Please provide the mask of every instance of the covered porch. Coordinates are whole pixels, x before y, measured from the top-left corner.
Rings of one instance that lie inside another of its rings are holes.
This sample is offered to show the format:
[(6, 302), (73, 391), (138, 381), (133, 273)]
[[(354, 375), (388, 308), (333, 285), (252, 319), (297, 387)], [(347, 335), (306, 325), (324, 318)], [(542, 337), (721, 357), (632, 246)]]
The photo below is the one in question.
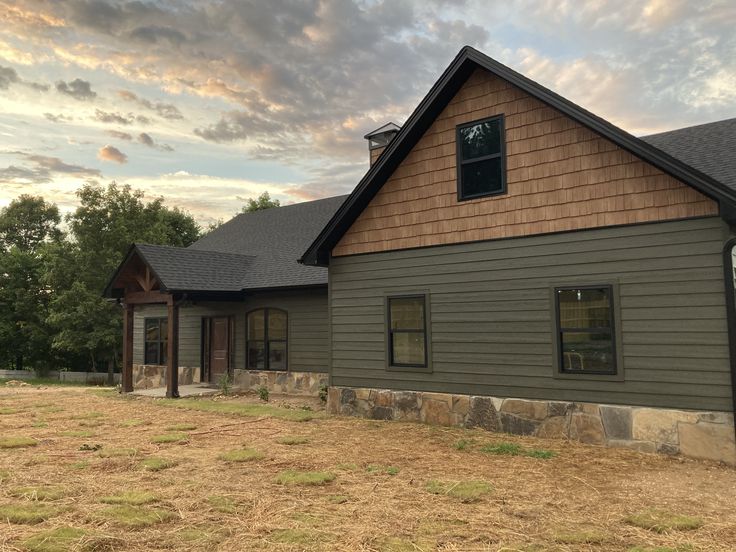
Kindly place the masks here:
[(232, 389), (256, 391), (264, 387), (274, 394), (318, 396), (328, 386), (328, 321), (326, 284), (267, 287), (263, 286), (284, 270), (278, 267), (254, 267), (252, 257), (189, 249), (142, 245), (133, 245), (105, 291), (106, 296), (120, 304), (123, 310), (123, 339), (122, 390), (127, 393), (133, 392), (175, 398), (184, 393), (199, 393), (208, 387), (219, 388), (226, 375)]
[[(198, 394), (213, 380), (213, 376), (224, 374), (231, 378), (234, 365), (232, 350), (234, 325), (231, 315), (202, 317), (202, 333), (207, 326), (206, 345), (207, 355), (196, 368), (182, 366), (180, 361), (181, 343), (181, 309), (202, 302), (228, 304), (231, 311), (243, 309), (244, 293), (240, 288), (239, 274), (246, 270), (251, 258), (243, 255), (223, 255), (211, 252), (169, 247), (133, 244), (104, 292), (106, 296), (117, 301), (123, 307), (122, 392), (127, 393), (134, 392), (134, 365), (138, 370), (138, 377), (146, 377), (145, 372), (164, 367), (165, 397), (176, 398), (181, 396), (179, 381), (182, 368), (191, 371), (185, 381), (187, 394), (194, 394), (193, 385), (199, 388)], [(147, 309), (155, 311), (156, 317), (140, 319), (136, 329), (136, 312)], [(141, 358), (135, 363), (136, 350)], [(136, 334), (142, 342), (136, 342)], [(150, 387), (160, 387), (155, 383)], [(161, 390), (150, 393), (159, 394)]]

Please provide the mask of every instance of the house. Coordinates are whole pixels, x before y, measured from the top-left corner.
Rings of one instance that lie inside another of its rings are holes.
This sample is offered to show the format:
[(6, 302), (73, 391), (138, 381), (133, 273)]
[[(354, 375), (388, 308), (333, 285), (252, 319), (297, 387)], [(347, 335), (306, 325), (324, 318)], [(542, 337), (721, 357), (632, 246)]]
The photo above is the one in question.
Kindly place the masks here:
[[(190, 368), (185, 377), (209, 380), (228, 369), (248, 387), (255, 381), (284, 386), (292, 379), (307, 391), (329, 383), (328, 408), (333, 413), (476, 427), (735, 462), (736, 345), (732, 248), (736, 240), (736, 119), (637, 138), (475, 50), (465, 46), (402, 127), (391, 123), (367, 135), (372, 166), (350, 195), (241, 216), (186, 250), (134, 246), (107, 290), (126, 304), (126, 391), (135, 366), (168, 362), (167, 384), (172, 395), (177, 365)], [(217, 337), (225, 317), (230, 338)], [(140, 306), (155, 299), (161, 306)], [(167, 331), (168, 343), (156, 341)]]

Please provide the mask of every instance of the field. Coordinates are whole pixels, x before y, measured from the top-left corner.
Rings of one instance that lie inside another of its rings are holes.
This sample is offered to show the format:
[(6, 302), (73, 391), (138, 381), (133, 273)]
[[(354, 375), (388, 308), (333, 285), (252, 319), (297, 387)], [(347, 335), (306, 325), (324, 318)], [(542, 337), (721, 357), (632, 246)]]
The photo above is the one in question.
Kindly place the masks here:
[(75, 387), (5, 387), (0, 388), (0, 550), (60, 551), (73, 550), (235, 550), (454, 551), (600, 551), (669, 552), (736, 550), (736, 469), (689, 460), (592, 447), (579, 444), (402, 423), (326, 417), (319, 403), (273, 398), (266, 404), (253, 397), (229, 397), (173, 401), (120, 397), (116, 392)]

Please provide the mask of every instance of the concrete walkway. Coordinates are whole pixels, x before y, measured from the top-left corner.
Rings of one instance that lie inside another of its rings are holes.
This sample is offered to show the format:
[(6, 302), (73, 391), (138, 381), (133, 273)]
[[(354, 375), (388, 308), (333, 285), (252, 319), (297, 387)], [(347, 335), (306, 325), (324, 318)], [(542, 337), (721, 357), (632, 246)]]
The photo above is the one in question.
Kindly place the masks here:
[[(187, 397), (198, 396), (213, 395), (218, 393), (219, 389), (207, 385), (202, 383), (187, 385), (179, 385), (179, 393), (181, 398)], [(157, 398), (162, 398), (166, 396), (166, 387), (159, 387), (161, 388), (142, 389), (131, 392), (131, 395), (152, 397)]]

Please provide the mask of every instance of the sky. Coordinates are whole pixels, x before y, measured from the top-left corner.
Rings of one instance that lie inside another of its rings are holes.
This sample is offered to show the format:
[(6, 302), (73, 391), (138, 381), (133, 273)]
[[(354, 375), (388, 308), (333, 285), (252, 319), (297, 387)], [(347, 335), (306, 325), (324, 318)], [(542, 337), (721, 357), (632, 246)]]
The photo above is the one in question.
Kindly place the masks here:
[(368, 168), (368, 149), (363, 135), (389, 121), (403, 123), (463, 45), (469, 44), (632, 133), (642, 135), (736, 116), (736, 1), (624, 0), (613, 1), (531, 0), (268, 0), (208, 1), (0, 0), (0, 208), (23, 193), (40, 195), (69, 213), (76, 205), (75, 191), (86, 182), (127, 184), (191, 213), (203, 225), (230, 218), (246, 200), (266, 191), (285, 204), (349, 193)]

